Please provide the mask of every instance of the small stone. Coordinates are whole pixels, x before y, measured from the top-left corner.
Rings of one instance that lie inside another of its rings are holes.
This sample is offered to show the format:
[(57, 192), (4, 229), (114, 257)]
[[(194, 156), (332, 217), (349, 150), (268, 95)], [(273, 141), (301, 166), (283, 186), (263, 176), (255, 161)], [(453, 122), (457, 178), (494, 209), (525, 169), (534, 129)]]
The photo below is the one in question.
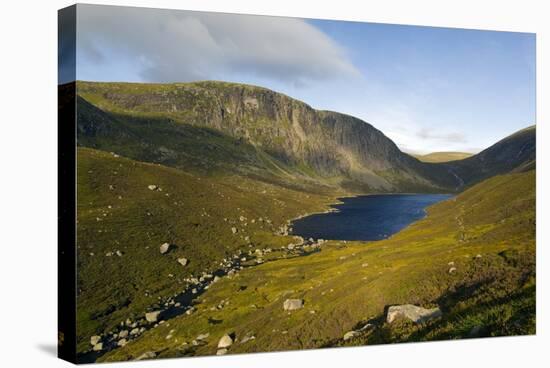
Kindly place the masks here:
[(154, 323), (152, 322), (157, 322), (160, 314), (160, 311), (152, 311), (154, 312), (149, 312), (145, 314), (145, 319), (146, 317), (147, 322)]
[(154, 191), (158, 189), (158, 186), (156, 185), (148, 185), (148, 189), (152, 191)]
[(351, 339), (359, 335), (359, 332), (355, 331), (348, 331), (350, 332), (346, 332), (343, 337), (344, 341), (350, 340)]
[(455, 267), (451, 267), (448, 272), (450, 273), (448, 274), (451, 274), (455, 272), (456, 272), (457, 269)]
[(178, 264), (179, 262), (182, 266), (186, 266), (188, 263), (188, 259), (183, 257), (182, 258), (178, 258), (177, 262), (178, 260)]
[(169, 243), (163, 243), (160, 247), (159, 249), (161, 254), (164, 254), (168, 252), (171, 246), (171, 244)]
[(123, 339), (120, 339), (117, 343), (118, 346), (122, 347), (126, 345), (127, 344), (127, 340), (125, 338), (121, 338)]
[(226, 334), (219, 340), (217, 348), (226, 348), (230, 347), (233, 343), (233, 338), (228, 334)]
[(103, 348), (103, 343), (99, 342), (99, 343), (93, 345), (92, 350), (95, 351), (101, 351)]
[(235, 227), (232, 227), (231, 230), (233, 234), (236, 234), (238, 231), (239, 230)]
[(136, 335), (140, 333), (140, 329), (136, 327), (137, 328), (133, 328), (130, 332), (130, 335)]
[(228, 351), (228, 349), (224, 348), (222, 349), (218, 349), (216, 353), (216, 355), (221, 356), (221, 355), (225, 355)]
[(243, 344), (247, 342), (255, 339), (255, 336), (253, 335), (251, 336), (246, 336), (240, 340), (240, 343)]
[(98, 344), (101, 340), (101, 336), (95, 335), (90, 338), (90, 343), (92, 346)]
[(156, 357), (156, 353), (151, 351), (149, 351), (144, 353), (134, 360), (140, 361), (139, 360), (151, 359)]
[(208, 338), (209, 337), (209, 333), (204, 333), (206, 334), (201, 334), (196, 337), (196, 340), (204, 340)]
[(124, 330), (120, 331), (118, 336), (119, 338), (123, 338), (127, 337), (129, 333), (128, 330)]
[(289, 311), (303, 308), (304, 301), (301, 299), (288, 299), (284, 301), (283, 308), (284, 310), (288, 310)]

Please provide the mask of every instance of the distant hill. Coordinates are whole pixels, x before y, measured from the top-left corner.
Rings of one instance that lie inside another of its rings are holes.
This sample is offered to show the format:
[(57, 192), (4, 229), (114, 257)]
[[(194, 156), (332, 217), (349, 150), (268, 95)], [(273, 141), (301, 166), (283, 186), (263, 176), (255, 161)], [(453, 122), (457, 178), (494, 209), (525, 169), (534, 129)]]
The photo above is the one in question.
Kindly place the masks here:
[(423, 155), (417, 154), (412, 154), (412, 156), (423, 162), (437, 163), (442, 162), (448, 162), (452, 161), (461, 160), (472, 156), (472, 153), (462, 152), (434, 152), (427, 154)]

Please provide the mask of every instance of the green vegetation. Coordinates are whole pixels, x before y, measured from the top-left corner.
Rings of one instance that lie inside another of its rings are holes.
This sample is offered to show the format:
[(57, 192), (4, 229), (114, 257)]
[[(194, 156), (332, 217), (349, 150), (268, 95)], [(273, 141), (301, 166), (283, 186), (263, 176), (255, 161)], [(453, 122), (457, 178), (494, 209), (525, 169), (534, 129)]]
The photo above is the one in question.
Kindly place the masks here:
[[(110, 361), (132, 359), (147, 351), (154, 351), (161, 357), (215, 354), (218, 339), (225, 333), (234, 332), (237, 337), (255, 336), (254, 340), (232, 346), (231, 353), (312, 348), (345, 345), (443, 339), (450, 338), (534, 333), (535, 299), (535, 211), (535, 174), (531, 171), (492, 178), (452, 199), (429, 208), (429, 216), (389, 239), (371, 244), (358, 242), (326, 242), (321, 252), (304, 257), (275, 261), (244, 270), (233, 277), (222, 279), (197, 300), (195, 314), (177, 317), (145, 333), (141, 338), (104, 356), (101, 360)], [(444, 318), (419, 326), (404, 322), (389, 325), (384, 322), (384, 308), (389, 305), (408, 303), (427, 306), (440, 305)], [(357, 338), (346, 342), (341, 339), (344, 333), (369, 320), (377, 326)], [(302, 298), (306, 301), (303, 309), (291, 312), (282, 311), (285, 298)], [(192, 341), (203, 332), (211, 334), (205, 344), (193, 345)], [(223, 301), (229, 302), (222, 310), (214, 308)], [(509, 193), (519, 193), (511, 199)], [(457, 268), (455, 272), (449, 273), (451, 267)]]
[[(90, 336), (109, 329), (127, 318), (142, 316), (146, 309), (183, 288), (183, 279), (206, 270), (212, 271), (223, 258), (233, 255), (237, 249), (249, 250), (249, 245), (260, 247), (287, 245), (293, 238), (273, 236), (274, 231), (288, 219), (312, 211), (320, 210), (330, 197), (319, 194), (296, 191), (242, 177), (212, 177), (198, 176), (155, 164), (137, 162), (105, 152), (84, 148), (78, 148), (78, 331), (79, 351), (87, 350)], [(175, 250), (165, 255), (160, 255), (159, 246), (166, 242), (176, 245)], [(177, 261), (178, 256), (189, 258), (189, 265), (184, 268)], [(265, 220), (242, 223), (240, 217)], [(148, 185), (157, 185), (162, 191), (148, 189)], [(239, 234), (232, 234), (231, 227), (239, 228)], [(115, 251), (120, 251), (123, 256), (117, 256)]]
[[(157, 358), (215, 354), (219, 338), (231, 332), (237, 338), (228, 353), (264, 351), (535, 333), (535, 187), (534, 128), (518, 132), (476, 156), (446, 163), (423, 163), (405, 154), (373, 127), (352, 117), (312, 109), (306, 104), (258, 87), (220, 82), (208, 82), (162, 85), (78, 82), (77, 264), (78, 268), (77, 329), (79, 354), (90, 351), (90, 337), (97, 335), (112, 337), (123, 329), (143, 328), (123, 346), (103, 350), (98, 361), (129, 360), (153, 351)], [(325, 210), (341, 196), (377, 192), (446, 192), (464, 189), (458, 196), (429, 208), (428, 216), (386, 240), (375, 242), (328, 241), (315, 248), (308, 244), (298, 251), (286, 247), (301, 240), (284, 234), (291, 218)], [(146, 312), (163, 309), (194, 285), (189, 280), (217, 272), (227, 259), (239, 259), (246, 268), (218, 280), (192, 298), (194, 310), (169, 317), (161, 324), (143, 322)], [(397, 304), (413, 304), (428, 308), (439, 306), (444, 316), (420, 325), (400, 320), (389, 324), (385, 322), (386, 307)], [(304, 299), (304, 308), (289, 312), (282, 309), (285, 299)], [(359, 329), (367, 323), (373, 325), (344, 340), (344, 333)], [(169, 251), (163, 255), (159, 249), (162, 243), (170, 243)], [(262, 252), (260, 265), (249, 253)]]

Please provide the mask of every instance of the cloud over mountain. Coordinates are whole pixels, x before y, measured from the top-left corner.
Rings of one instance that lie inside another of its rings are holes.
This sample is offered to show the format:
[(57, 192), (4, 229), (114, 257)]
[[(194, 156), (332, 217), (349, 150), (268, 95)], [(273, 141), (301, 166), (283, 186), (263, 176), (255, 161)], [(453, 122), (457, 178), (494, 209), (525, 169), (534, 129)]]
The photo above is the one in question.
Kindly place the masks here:
[(123, 68), (126, 64), (138, 69), (138, 73), (144, 81), (167, 82), (203, 79), (226, 78), (229, 73), (236, 76), (251, 75), (260, 78), (270, 78), (295, 85), (306, 84), (312, 81), (354, 77), (360, 74), (347, 57), (346, 51), (329, 37), (312, 25), (301, 19), (260, 16), (223, 14), (154, 9), (111, 7), (79, 5), (78, 18), (78, 48), (79, 66), (93, 71), (94, 65), (110, 64), (112, 68)]

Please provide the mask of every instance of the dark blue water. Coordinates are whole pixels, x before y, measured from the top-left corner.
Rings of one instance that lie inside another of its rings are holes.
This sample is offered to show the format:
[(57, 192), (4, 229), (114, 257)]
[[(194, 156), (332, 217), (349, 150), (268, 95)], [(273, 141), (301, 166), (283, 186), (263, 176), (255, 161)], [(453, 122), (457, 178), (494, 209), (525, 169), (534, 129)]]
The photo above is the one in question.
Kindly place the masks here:
[(339, 211), (320, 214), (316, 214), (296, 220), (292, 224), (294, 235), (299, 235), (305, 238), (343, 240), (379, 240), (389, 237), (414, 222), (424, 217), (426, 213), (424, 208), (448, 198), (452, 195), (442, 194), (393, 194), (391, 195), (372, 195), (340, 199), (344, 203), (332, 206)]

